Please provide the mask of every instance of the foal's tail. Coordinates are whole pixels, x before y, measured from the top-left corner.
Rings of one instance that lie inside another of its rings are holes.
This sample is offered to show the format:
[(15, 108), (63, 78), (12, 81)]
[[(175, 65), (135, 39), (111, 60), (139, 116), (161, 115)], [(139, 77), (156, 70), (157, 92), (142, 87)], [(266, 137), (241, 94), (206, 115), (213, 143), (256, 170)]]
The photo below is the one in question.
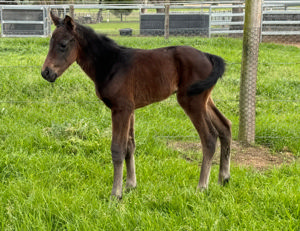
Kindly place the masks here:
[(210, 88), (215, 85), (219, 78), (221, 78), (223, 74), (225, 71), (225, 61), (220, 57), (212, 54), (206, 53), (204, 53), (208, 59), (209, 59), (213, 66), (213, 69), (209, 76), (204, 80), (203, 81), (199, 81), (193, 84), (188, 88), (187, 93), (190, 96), (197, 95)]

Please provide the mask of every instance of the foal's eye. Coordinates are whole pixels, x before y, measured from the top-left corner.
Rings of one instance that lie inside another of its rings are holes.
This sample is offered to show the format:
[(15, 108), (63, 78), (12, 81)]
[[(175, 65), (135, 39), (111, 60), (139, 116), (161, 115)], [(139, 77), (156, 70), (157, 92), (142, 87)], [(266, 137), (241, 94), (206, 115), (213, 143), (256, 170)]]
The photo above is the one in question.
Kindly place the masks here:
[(59, 48), (61, 51), (65, 51), (67, 47), (67, 44), (63, 43), (62, 42), (59, 46)]

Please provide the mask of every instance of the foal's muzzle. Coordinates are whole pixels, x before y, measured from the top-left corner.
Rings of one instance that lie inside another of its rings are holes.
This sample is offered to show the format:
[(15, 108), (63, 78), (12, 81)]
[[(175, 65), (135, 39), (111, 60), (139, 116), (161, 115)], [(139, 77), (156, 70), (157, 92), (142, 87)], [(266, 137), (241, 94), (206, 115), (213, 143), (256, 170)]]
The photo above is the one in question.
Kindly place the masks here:
[(41, 74), (43, 78), (50, 82), (54, 82), (58, 76), (55, 72), (50, 69), (50, 68), (47, 67), (43, 70), (42, 70)]

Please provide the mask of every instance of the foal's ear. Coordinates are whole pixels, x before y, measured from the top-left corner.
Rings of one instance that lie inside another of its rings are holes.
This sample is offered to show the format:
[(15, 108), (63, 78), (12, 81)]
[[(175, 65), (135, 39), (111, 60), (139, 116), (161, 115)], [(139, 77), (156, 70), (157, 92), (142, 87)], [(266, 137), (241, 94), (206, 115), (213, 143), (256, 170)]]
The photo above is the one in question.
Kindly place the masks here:
[(67, 15), (66, 17), (65, 15), (64, 24), (68, 30), (72, 31), (76, 31), (75, 30), (76, 25), (74, 21), (71, 17)]
[(59, 26), (57, 25), (61, 24), (61, 20), (58, 16), (57, 17), (51, 9), (50, 14), (50, 16), (55, 26)]

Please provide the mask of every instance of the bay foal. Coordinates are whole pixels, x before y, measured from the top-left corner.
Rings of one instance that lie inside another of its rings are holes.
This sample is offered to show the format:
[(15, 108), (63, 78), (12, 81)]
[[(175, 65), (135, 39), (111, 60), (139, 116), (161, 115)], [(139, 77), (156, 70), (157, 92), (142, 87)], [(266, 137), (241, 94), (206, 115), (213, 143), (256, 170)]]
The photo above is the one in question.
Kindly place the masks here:
[(205, 53), (188, 46), (174, 46), (150, 50), (134, 49), (120, 46), (106, 36), (97, 34), (91, 29), (75, 22), (71, 17), (67, 16), (62, 20), (51, 12), (51, 17), (56, 27), (51, 37), (49, 51), (43, 66), (41, 74), (47, 81), (54, 82), (70, 65), (76, 61), (82, 69), (94, 82), (97, 96), (111, 109), (112, 123), (112, 136), (111, 151), (114, 168), (114, 175), (112, 193), (113, 197), (122, 198), (123, 161), (126, 162), (127, 172), (126, 187), (127, 189), (136, 187), (136, 179), (134, 157), (135, 144), (134, 137), (134, 110), (165, 99), (173, 93), (177, 93), (177, 100), (191, 120), (199, 134), (202, 144), (203, 158), (198, 189), (207, 189), (212, 160), (215, 150), (217, 138), (219, 137), (221, 144), (221, 150), (219, 180), (220, 185), (226, 183), (230, 177), (230, 159), (231, 125), (230, 121), (226, 119), (216, 107), (213, 102), (210, 95), (214, 85), (224, 72), (225, 64), (222, 58), (211, 54)]

